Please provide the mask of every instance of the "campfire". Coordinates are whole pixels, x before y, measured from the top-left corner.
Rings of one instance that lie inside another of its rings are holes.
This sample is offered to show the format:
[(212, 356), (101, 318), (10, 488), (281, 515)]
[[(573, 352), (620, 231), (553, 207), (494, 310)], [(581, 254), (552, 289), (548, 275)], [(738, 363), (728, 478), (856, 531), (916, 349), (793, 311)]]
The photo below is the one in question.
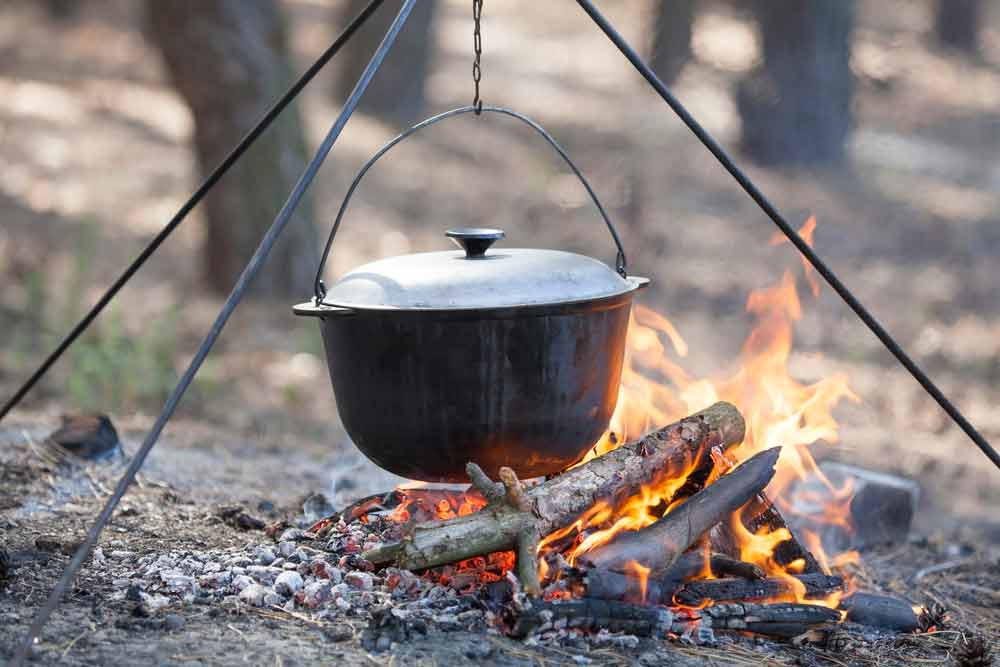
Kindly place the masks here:
[[(518, 637), (567, 629), (706, 638), (721, 629), (791, 639), (836, 626), (848, 618), (897, 630), (916, 630), (922, 610), (900, 600), (857, 593), (850, 568), (859, 558), (857, 552), (826, 553), (819, 533), (832, 524), (850, 533), (851, 484), (833, 485), (815, 463), (808, 447), (821, 440), (835, 443), (839, 428), (831, 412), (841, 400), (857, 401), (842, 373), (805, 385), (788, 374), (794, 324), (802, 312), (795, 275), (787, 271), (777, 285), (751, 293), (746, 306), (757, 322), (742, 348), (738, 369), (731, 375), (713, 380), (693, 377), (674, 359), (686, 356), (687, 344), (665, 316), (641, 305), (633, 308), (621, 392), (610, 430), (580, 462), (559, 474), (525, 484), (510, 468), (500, 468), (498, 480), (491, 479), (471, 460), (466, 468), (472, 486), (459, 490), (412, 485), (363, 500), (312, 526), (307, 533), (323, 539), (356, 522), (364, 527), (364, 540), (347, 539), (339, 549), (371, 568), (390, 568), (388, 587), (405, 587), (407, 571), (466, 593), (482, 593), (500, 605), (495, 620), (505, 633)], [(819, 510), (797, 520), (814, 526), (793, 531), (784, 518), (804, 503)], [(800, 233), (810, 240), (816, 220), (810, 219)], [(819, 288), (806, 266), (805, 277), (814, 295)]]

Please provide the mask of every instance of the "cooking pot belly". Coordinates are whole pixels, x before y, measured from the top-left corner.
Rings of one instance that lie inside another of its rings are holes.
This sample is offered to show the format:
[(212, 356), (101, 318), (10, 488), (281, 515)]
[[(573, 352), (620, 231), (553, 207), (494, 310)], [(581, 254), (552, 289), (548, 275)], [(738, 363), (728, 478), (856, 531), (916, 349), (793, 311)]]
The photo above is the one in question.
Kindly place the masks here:
[(511, 466), (522, 478), (558, 472), (581, 458), (606, 429), (617, 399), (630, 303), (626, 302), (572, 313), (494, 318), (445, 316), (427, 313), (362, 313), (357, 316), (323, 319), (324, 339), (338, 410), (346, 430), (360, 450), (381, 467), (406, 477), (430, 481), (466, 481), (465, 464), (473, 460), (494, 476), (500, 466)]

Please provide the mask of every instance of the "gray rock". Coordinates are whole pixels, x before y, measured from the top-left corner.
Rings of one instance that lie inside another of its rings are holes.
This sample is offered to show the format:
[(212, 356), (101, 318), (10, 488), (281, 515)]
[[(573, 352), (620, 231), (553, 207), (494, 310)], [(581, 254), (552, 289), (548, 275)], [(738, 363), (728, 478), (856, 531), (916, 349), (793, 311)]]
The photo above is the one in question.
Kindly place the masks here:
[(261, 545), (256, 548), (254, 552), (254, 557), (257, 563), (265, 566), (270, 565), (275, 561), (276, 557), (274, 550), (267, 546)]
[(241, 591), (238, 596), (241, 601), (250, 605), (259, 607), (263, 605), (265, 596), (271, 591), (266, 587), (256, 583), (252, 583)]
[(185, 622), (183, 618), (179, 614), (167, 614), (164, 618), (164, 626), (167, 630), (174, 631), (180, 630), (184, 626)]
[(297, 541), (305, 538), (305, 531), (297, 528), (288, 528), (280, 535), (279, 542)]
[(344, 582), (353, 588), (360, 590), (369, 591), (373, 589), (373, 578), (371, 573), (354, 571), (347, 573), (344, 577)]
[(276, 592), (272, 591), (265, 594), (263, 598), (263, 605), (269, 607), (283, 604), (286, 599), (282, 595)]
[(260, 582), (267, 584), (271, 584), (279, 574), (283, 573), (283, 569), (267, 566), (254, 565), (247, 568), (247, 574)]
[(915, 481), (892, 475), (873, 471), (841, 463), (828, 461), (820, 464), (819, 469), (834, 488), (849, 490), (853, 495), (849, 505), (852, 533), (837, 525), (811, 525), (808, 516), (821, 513), (823, 508), (810, 498), (832, 498), (832, 494), (819, 478), (810, 478), (800, 483), (790, 496), (795, 503), (796, 515), (801, 515), (802, 519), (792, 519), (794, 528), (809, 528), (819, 533), (825, 549), (836, 552), (851, 548), (863, 548), (881, 544), (906, 542), (918, 505), (920, 493), (919, 485)]
[(250, 577), (244, 574), (239, 574), (232, 581), (232, 587), (239, 593), (249, 586), (255, 584), (254, 580)]
[(278, 553), (283, 557), (287, 559), (294, 554), (297, 549), (297, 545), (293, 542), (289, 541), (281, 541), (278, 545)]
[(285, 571), (276, 577), (274, 584), (275, 591), (282, 595), (289, 596), (294, 595), (297, 591), (303, 587), (304, 583), (302, 576), (298, 572), (292, 571)]

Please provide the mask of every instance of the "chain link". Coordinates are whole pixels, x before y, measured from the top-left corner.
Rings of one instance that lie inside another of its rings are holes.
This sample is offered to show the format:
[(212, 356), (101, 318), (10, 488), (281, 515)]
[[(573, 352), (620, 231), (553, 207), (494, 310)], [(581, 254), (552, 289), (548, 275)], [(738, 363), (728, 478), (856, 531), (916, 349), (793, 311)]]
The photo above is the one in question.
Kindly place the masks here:
[(474, 106), (476, 115), (481, 115), (482, 109), (482, 102), (480, 98), (481, 62), (482, 47), (481, 26), (481, 18), (482, 14), (483, 0), (472, 0), (474, 25), (473, 41), (474, 43), (474, 59), (472, 70), (474, 85), (474, 97), (472, 106)]

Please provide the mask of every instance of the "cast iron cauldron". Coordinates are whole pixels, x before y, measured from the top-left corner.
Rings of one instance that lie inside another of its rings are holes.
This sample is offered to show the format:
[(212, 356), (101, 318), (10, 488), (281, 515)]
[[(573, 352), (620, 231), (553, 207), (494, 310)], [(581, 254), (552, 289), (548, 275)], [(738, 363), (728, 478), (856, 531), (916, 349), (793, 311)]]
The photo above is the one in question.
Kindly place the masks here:
[[(557, 472), (581, 459), (606, 429), (617, 400), (633, 292), (649, 283), (645, 278), (626, 277), (624, 252), (600, 204), (594, 199), (619, 248), (617, 272), (596, 258), (554, 250), (489, 248), (505, 234), (496, 229), (452, 229), (446, 234), (463, 249), (391, 257), (366, 264), (347, 273), (327, 290), (317, 276), (315, 299), (294, 307), (295, 314), (319, 318), (333, 387), (342, 424), (358, 448), (379, 466), (405, 477), (429, 481), (466, 481), (465, 463), (473, 460), (494, 476), (500, 466), (509, 466), (524, 478)], [(369, 161), (350, 188), (323, 256), (323, 264), (350, 197), (368, 168), (396, 143), (421, 127), (473, 108), (465, 107), (425, 121), (396, 138)], [(534, 122), (510, 110), (484, 107), (528, 122), (569, 162), (561, 148)], [(570, 161), (591, 195), (593, 191)]]

